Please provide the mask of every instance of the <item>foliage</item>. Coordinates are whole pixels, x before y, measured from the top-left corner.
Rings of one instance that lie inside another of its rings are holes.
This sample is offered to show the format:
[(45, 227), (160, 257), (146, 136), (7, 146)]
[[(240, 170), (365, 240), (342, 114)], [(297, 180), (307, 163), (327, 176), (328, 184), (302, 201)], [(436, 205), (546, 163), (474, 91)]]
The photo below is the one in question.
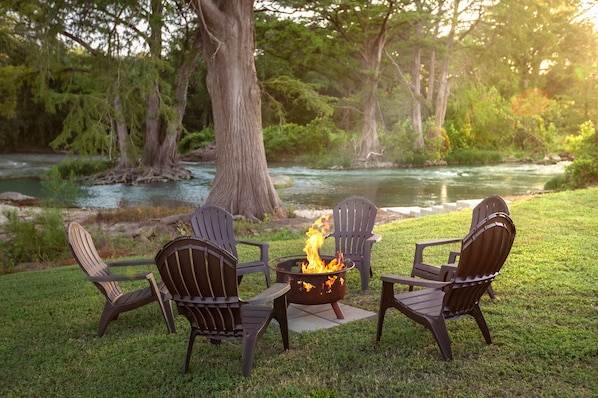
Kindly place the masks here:
[(178, 145), (179, 152), (183, 154), (187, 153), (196, 149), (203, 148), (214, 142), (215, 138), (215, 134), (213, 126), (209, 126), (198, 132), (195, 132), (184, 134)]
[(564, 181), (561, 188), (568, 189), (575, 189), (598, 184), (598, 133), (592, 121), (587, 121), (580, 126), (579, 134), (576, 136), (568, 137), (569, 151), (576, 156), (575, 160), (565, 168)]
[(319, 156), (331, 149), (331, 144), (337, 135), (338, 130), (328, 118), (316, 118), (307, 125), (303, 126), (292, 123), (280, 125), (274, 125), (263, 128), (264, 144), (266, 155), (269, 161), (291, 160), (298, 155), (306, 156)]
[(67, 178), (63, 178), (61, 171), (58, 167), (54, 166), (43, 176), (41, 184), (42, 188), (45, 192), (45, 204), (49, 206), (71, 206), (75, 204), (77, 200), (83, 193), (75, 177), (74, 171), (71, 169)]
[(107, 159), (81, 158), (74, 158), (76, 159), (67, 160), (53, 165), (49, 172), (50, 176), (55, 174), (64, 179), (69, 179), (73, 175), (77, 177), (88, 176), (104, 172), (113, 166), (113, 162)]
[[(196, 339), (189, 373), (183, 377), (180, 373), (189, 331), (188, 320), (175, 315), (177, 333), (168, 335), (157, 304), (123, 314), (111, 324), (104, 338), (97, 339), (97, 326), (104, 299), (76, 265), (35, 272), (0, 276), (0, 323), (2, 327), (0, 395), (8, 397), (69, 396), (112, 397), (119, 394), (128, 396), (209, 397), (396, 397), (481, 396), (514, 397), (531, 395), (590, 398), (598, 395), (598, 367), (596, 287), (598, 268), (592, 254), (595, 250), (598, 188), (539, 195), (514, 201), (509, 206), (518, 230), (513, 249), (494, 285), (496, 300), (483, 297), (480, 302), (494, 342), (487, 346), (473, 318), (467, 316), (447, 323), (455, 360), (445, 363), (430, 332), (393, 309), (388, 311), (380, 344), (375, 344), (376, 318), (348, 322), (330, 329), (290, 334), (290, 351), (283, 352), (278, 328), (271, 324), (258, 343), (253, 371), (249, 380), (241, 376), (241, 341), (229, 340), (216, 347), (203, 338)], [(361, 294), (358, 272), (348, 272), (345, 304), (377, 313), (382, 285), (379, 276), (385, 274), (409, 275), (413, 258), (413, 242), (464, 235), (469, 227), (471, 212), (465, 210), (448, 214), (422, 217), (374, 227), (384, 237), (372, 250), (375, 277), (368, 292)], [(271, 241), (270, 258), (300, 253), (305, 236), (297, 236)], [(247, 298), (264, 287), (263, 276), (246, 274), (240, 287)], [(139, 256), (150, 257), (159, 249), (140, 248)], [(446, 259), (446, 251), (429, 260)], [(122, 284), (125, 291), (138, 287)]]
[(445, 158), (446, 162), (449, 164), (489, 164), (498, 163), (502, 160), (503, 156), (501, 152), (495, 151), (475, 149), (460, 149), (449, 153)]
[(9, 271), (19, 264), (26, 262), (43, 262), (54, 261), (66, 258), (68, 249), (62, 215), (58, 209), (44, 209), (37, 213), (25, 214), (21, 217), (17, 210), (11, 210), (3, 211), (3, 215), (7, 218), (7, 222), (2, 226), (7, 238), (0, 241), (0, 251), (4, 254), (0, 258), (3, 272)]

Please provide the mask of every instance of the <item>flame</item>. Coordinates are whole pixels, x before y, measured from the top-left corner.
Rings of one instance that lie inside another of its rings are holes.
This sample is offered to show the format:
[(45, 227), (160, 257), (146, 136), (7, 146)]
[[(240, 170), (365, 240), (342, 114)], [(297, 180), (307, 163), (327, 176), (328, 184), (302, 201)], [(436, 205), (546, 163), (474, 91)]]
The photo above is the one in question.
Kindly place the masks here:
[(306, 292), (308, 292), (315, 288), (316, 286), (308, 282), (302, 281), (297, 281), (297, 285), (298, 284), (304, 288)]
[(345, 268), (342, 253), (338, 253), (338, 257), (326, 264), (320, 257), (319, 250), (323, 245), (329, 226), (329, 222), (330, 215), (325, 215), (316, 220), (306, 233), (307, 238), (304, 249), (303, 249), (307, 256), (307, 261), (302, 263), (302, 273), (324, 273), (337, 271)]

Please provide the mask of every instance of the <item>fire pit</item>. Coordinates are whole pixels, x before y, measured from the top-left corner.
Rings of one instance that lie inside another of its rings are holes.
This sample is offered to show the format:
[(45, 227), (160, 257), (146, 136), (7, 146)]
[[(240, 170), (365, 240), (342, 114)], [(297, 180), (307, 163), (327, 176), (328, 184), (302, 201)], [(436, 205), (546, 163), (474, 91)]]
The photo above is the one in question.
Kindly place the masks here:
[[(326, 304), (330, 303), (338, 319), (344, 319), (344, 316), (337, 302), (344, 297), (346, 293), (346, 272), (354, 268), (354, 264), (349, 260), (345, 260), (345, 268), (335, 271), (320, 273), (304, 273), (301, 269), (303, 264), (307, 261), (305, 257), (288, 256), (272, 260), (273, 267), (276, 272), (276, 282), (289, 283), (291, 288), (287, 294), (287, 302), (292, 303), (310, 305)], [(334, 261), (335, 257), (331, 256), (321, 256), (322, 260), (326, 262)]]
[(291, 288), (287, 295), (287, 301), (291, 303), (313, 305), (326, 304), (330, 303), (338, 319), (344, 319), (344, 316), (337, 302), (344, 297), (346, 292), (346, 272), (354, 267), (354, 263), (349, 259), (344, 259), (341, 253), (338, 257), (328, 256), (320, 256), (319, 250), (322, 246), (329, 226), (328, 222), (329, 216), (321, 216), (306, 233), (307, 238), (304, 250), (307, 256), (291, 256), (278, 258), (270, 262), (276, 273), (276, 282), (289, 283)]

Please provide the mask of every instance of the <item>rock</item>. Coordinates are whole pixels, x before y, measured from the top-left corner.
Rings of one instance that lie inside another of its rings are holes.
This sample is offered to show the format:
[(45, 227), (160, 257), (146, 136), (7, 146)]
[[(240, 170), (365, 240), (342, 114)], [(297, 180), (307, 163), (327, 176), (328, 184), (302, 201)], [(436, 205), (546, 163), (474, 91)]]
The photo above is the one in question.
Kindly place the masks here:
[(271, 179), (276, 189), (277, 188), (283, 188), (290, 187), (294, 185), (294, 181), (291, 177), (284, 175), (273, 174), (272, 176), (271, 174)]
[(26, 195), (16, 192), (5, 192), (0, 194), (0, 202), (9, 203), (22, 206), (36, 206), (41, 204), (41, 200), (38, 198)]

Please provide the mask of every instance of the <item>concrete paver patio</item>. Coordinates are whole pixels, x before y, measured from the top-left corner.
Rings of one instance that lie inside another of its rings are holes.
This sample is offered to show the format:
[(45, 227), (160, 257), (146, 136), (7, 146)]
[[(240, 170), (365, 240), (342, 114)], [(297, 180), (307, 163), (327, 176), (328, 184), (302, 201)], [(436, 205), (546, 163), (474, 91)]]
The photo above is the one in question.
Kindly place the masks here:
[(339, 306), (344, 315), (344, 319), (338, 319), (335, 314), (330, 304), (312, 305), (290, 304), (287, 310), (288, 322), (290, 331), (297, 332), (314, 331), (320, 329), (328, 328), (344, 324), (355, 320), (373, 318), (377, 316), (376, 313), (339, 303)]

